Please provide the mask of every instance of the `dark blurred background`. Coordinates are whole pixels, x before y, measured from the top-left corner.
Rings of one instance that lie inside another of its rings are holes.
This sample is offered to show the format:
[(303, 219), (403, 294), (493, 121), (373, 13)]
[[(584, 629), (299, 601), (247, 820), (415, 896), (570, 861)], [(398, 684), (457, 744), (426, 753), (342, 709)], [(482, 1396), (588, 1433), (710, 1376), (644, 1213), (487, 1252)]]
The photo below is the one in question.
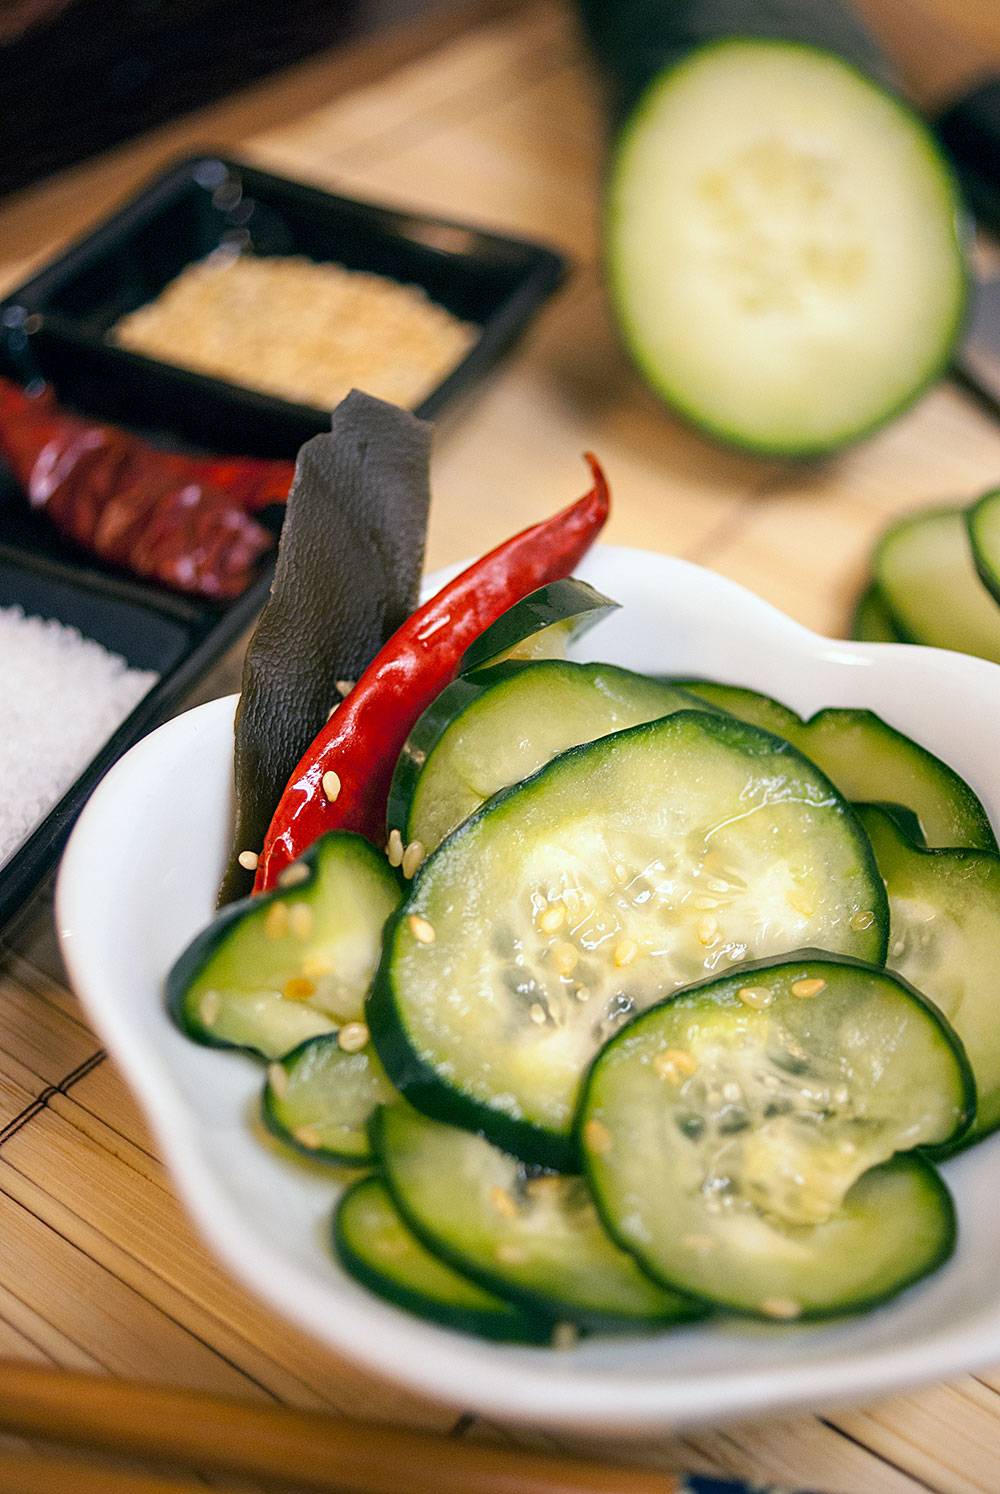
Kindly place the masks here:
[(211, 100), (316, 51), (447, 6), (449, 0), (0, 0), (0, 195), (138, 133), (163, 120)]

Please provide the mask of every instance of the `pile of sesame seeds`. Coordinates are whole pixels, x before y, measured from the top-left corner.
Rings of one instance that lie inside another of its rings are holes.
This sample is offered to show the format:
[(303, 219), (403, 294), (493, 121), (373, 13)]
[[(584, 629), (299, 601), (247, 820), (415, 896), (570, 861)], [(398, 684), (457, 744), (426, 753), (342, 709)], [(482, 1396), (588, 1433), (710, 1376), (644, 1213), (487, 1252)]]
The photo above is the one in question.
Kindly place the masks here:
[(156, 673), (131, 669), (124, 659), (58, 621), (27, 615), (17, 606), (0, 608), (0, 694), (4, 715), (0, 744), (0, 867), (6, 862), (69, 788), (86, 765), (158, 679)]

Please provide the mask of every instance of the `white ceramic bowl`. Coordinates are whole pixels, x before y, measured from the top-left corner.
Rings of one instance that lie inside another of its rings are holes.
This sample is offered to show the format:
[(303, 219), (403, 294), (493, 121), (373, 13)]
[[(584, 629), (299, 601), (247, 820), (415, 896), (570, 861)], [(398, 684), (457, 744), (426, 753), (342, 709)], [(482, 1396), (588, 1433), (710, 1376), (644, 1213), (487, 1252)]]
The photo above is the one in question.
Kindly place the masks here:
[[(800, 1405), (862, 1400), (922, 1379), (939, 1378), (1000, 1359), (1000, 1137), (987, 1141), (944, 1168), (961, 1214), (958, 1254), (941, 1272), (875, 1313), (822, 1326), (778, 1327), (718, 1323), (646, 1337), (594, 1338), (569, 1351), (491, 1345), (425, 1324), (370, 1295), (341, 1272), (326, 1244), (335, 1183), (264, 1148), (250, 1131), (262, 1070), (250, 1057), (197, 1047), (178, 1033), (163, 1010), (162, 981), (177, 953), (210, 918), (229, 831), (233, 697), (212, 702), (169, 722), (133, 748), (95, 792), (70, 841), (58, 883), (57, 920), (68, 971), (92, 1022), (139, 1098), (181, 1194), (210, 1245), (246, 1285), (321, 1341), (400, 1382), (445, 1401), (497, 1417), (598, 1432), (651, 1430)], [(765, 690), (806, 714), (825, 705), (867, 705), (941, 755), (968, 779), (1000, 825), (997, 744), (1000, 740), (1000, 668), (969, 657), (907, 646), (842, 644), (812, 634), (731, 582), (685, 562), (635, 550), (598, 548), (579, 573), (625, 605), (584, 639), (579, 654), (651, 671), (713, 676)]]

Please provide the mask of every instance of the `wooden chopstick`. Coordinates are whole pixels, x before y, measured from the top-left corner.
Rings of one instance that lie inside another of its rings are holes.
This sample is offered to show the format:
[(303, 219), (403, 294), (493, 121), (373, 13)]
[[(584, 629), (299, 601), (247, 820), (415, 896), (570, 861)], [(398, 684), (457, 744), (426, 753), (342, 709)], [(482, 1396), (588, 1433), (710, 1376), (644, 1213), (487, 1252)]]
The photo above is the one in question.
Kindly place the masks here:
[(206, 1485), (203, 1479), (180, 1475), (143, 1473), (46, 1453), (0, 1452), (0, 1494), (111, 1494), (190, 1494), (206, 1494)]
[[(8, 1361), (0, 1365), (0, 1431), (191, 1468), (282, 1480), (318, 1490), (350, 1491), (354, 1494), (525, 1494), (676, 1494), (679, 1483), (670, 1473), (474, 1444), (457, 1438), (330, 1417), (325, 1414), (250, 1403), (171, 1388), (128, 1382)], [(53, 1494), (61, 1485), (0, 1483), (0, 1491)], [(162, 1494), (155, 1484), (147, 1484), (150, 1494)], [(65, 1484), (84, 1493), (85, 1485)], [(146, 1494), (139, 1483), (134, 1494)]]

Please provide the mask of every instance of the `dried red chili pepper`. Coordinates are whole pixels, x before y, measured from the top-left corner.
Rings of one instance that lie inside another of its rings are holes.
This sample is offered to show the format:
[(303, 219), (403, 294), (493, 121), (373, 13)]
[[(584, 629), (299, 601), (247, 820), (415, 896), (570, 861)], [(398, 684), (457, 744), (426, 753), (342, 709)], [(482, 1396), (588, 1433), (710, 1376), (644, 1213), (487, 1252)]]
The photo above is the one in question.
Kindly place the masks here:
[(179, 590), (213, 598), (229, 598), (240, 594), (251, 581), (256, 560), (273, 544), (271, 535), (248, 513), (287, 496), (294, 464), (236, 457), (194, 457), (160, 450), (124, 430), (71, 415), (59, 408), (50, 390), (31, 397), (15, 384), (0, 378), (0, 450), (34, 508), (44, 511), (61, 533), (103, 559)]
[[(332, 829), (354, 830), (379, 843), (384, 836), (386, 803), (394, 766), (414, 722), (456, 673), (467, 647), (515, 602), (543, 584), (569, 575), (593, 542), (608, 517), (610, 498), (606, 481), (596, 458), (587, 454), (595, 485), (584, 497), (552, 517), (519, 533), (465, 570), (418, 609), (386, 643), (310, 745), (293, 772), (272, 819), (258, 863), (254, 892), (271, 888), (281, 872), (321, 834)], [(328, 772), (337, 776), (325, 782), (336, 794), (332, 801), (323, 784)]]

